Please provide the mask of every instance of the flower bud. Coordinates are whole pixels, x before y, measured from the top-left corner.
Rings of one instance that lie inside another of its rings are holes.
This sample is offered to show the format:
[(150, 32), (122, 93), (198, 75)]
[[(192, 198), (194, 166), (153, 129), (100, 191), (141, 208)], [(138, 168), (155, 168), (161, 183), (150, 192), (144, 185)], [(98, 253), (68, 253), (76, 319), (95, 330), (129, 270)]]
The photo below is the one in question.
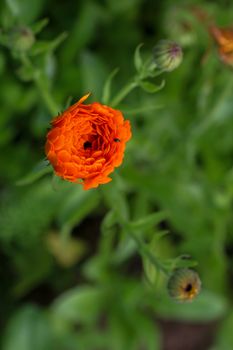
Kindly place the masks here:
[(183, 302), (187, 301), (191, 301), (199, 294), (201, 287), (201, 281), (198, 274), (194, 270), (186, 268), (179, 268), (181, 269), (176, 269), (170, 277), (167, 284), (168, 292), (171, 298), (175, 299), (177, 301)]
[(9, 34), (10, 45), (13, 50), (20, 52), (27, 51), (31, 48), (35, 41), (35, 38), (33, 33), (30, 28), (26, 27), (17, 27), (13, 29), (12, 30)]
[(183, 54), (181, 47), (176, 43), (172, 41), (168, 40), (160, 40), (157, 44), (153, 49), (153, 57), (154, 61), (159, 69), (169, 72), (172, 71), (178, 67), (181, 63), (182, 62)]

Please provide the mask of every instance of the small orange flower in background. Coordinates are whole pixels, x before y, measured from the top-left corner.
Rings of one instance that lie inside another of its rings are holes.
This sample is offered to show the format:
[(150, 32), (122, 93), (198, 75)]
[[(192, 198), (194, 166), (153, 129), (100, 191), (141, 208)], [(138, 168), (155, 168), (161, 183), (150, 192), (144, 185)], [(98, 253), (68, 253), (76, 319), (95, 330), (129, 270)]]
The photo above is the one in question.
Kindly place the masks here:
[(90, 94), (87, 94), (51, 122), (53, 128), (47, 133), (46, 150), (47, 158), (52, 165), (57, 175), (68, 181), (78, 183), (82, 183), (85, 190), (92, 188), (98, 187), (98, 185), (107, 183), (112, 180), (108, 175), (113, 172), (114, 168), (120, 166), (123, 160), (126, 143), (131, 137), (130, 121), (125, 121), (121, 112), (96, 102), (86, 105), (82, 102), (87, 99)]
[(221, 59), (224, 63), (232, 67), (233, 67), (233, 28), (220, 28), (214, 25), (212, 25), (209, 30), (212, 36), (215, 40), (218, 45), (218, 52)]

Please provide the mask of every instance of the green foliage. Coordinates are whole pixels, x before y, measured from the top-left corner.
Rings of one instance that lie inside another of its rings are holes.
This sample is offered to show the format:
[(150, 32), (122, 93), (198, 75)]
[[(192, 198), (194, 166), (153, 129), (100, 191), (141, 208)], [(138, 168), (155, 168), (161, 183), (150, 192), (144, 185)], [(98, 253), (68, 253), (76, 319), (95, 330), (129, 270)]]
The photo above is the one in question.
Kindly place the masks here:
[(83, 324), (96, 322), (97, 317), (100, 313), (103, 308), (103, 306), (106, 302), (106, 292), (98, 288), (87, 286), (82, 286), (82, 287), (74, 289), (61, 296), (56, 302), (53, 306), (54, 317), (61, 318), (67, 321), (72, 322), (80, 322)]
[(35, 239), (44, 231), (51, 221), (54, 216), (56, 211), (55, 206), (62, 197), (62, 192), (54, 192), (51, 186), (51, 182), (47, 180), (38, 183), (25, 191), (25, 189), (17, 194), (17, 193), (12, 194), (12, 197), (6, 199), (2, 205), (0, 218), (1, 238), (6, 242), (17, 241), (27, 245), (29, 241)]
[(233, 327), (233, 316), (232, 312), (231, 312), (221, 326), (219, 332), (217, 336), (216, 347), (216, 349), (230, 350), (231, 346), (231, 345), (233, 342), (232, 325)]
[(206, 291), (203, 291), (200, 296), (191, 303), (181, 304), (172, 302), (171, 300), (163, 296), (160, 298), (159, 303), (155, 303), (154, 307), (156, 311), (161, 317), (173, 319), (177, 320), (196, 321), (205, 323), (205, 322), (218, 319), (222, 317), (226, 312), (227, 306), (226, 301), (222, 298), (216, 295)]
[(28, 304), (28, 306), (20, 309), (14, 316), (10, 321), (6, 331), (2, 349), (7, 350), (12, 350), (16, 349), (23, 350), (30, 350), (33, 348), (39, 350), (54, 349), (53, 340), (53, 335), (49, 326), (48, 318), (46, 317), (45, 313), (36, 307)]
[[(61, 2), (38, 0), (5, 0), (0, 3), (0, 144), (1, 150), (0, 263), (1, 349), (6, 350), (93, 350), (97, 349), (116, 350), (162, 350), (163, 336), (159, 324), (161, 319), (199, 324), (218, 323), (219, 327), (213, 337), (213, 349), (232, 350), (232, 254), (233, 240), (232, 227), (233, 173), (232, 169), (233, 129), (232, 70), (221, 62), (207, 27), (210, 23), (230, 28), (233, 7), (230, 1), (169, 1), (158, 2), (138, 0)], [(113, 182), (85, 192), (80, 185), (65, 182), (55, 176), (51, 177), (52, 168), (44, 158), (44, 143), (51, 119), (87, 92), (91, 92), (90, 99), (121, 109), (126, 119), (130, 119), (133, 136), (127, 145), (123, 165), (111, 175)], [(174, 268), (196, 268), (202, 281), (203, 291), (192, 303), (181, 304), (169, 299), (167, 293), (167, 280)], [(175, 71), (165, 74), (157, 68), (152, 58), (152, 49), (160, 39), (172, 40), (181, 45), (184, 53), (183, 61)]]
[(147, 82), (142, 82), (140, 85), (144, 91), (151, 93), (153, 93), (157, 92), (162, 89), (165, 85), (165, 80), (161, 80), (163, 81), (158, 85), (156, 85), (150, 82), (146, 81)]

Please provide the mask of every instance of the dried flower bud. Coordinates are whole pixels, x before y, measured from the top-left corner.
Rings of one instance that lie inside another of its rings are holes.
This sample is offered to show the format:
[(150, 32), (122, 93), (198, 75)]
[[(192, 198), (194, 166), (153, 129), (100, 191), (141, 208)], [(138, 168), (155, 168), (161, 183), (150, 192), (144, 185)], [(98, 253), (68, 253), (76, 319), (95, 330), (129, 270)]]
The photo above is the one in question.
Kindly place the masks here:
[(33, 33), (30, 28), (26, 27), (17, 27), (13, 29), (12, 30), (9, 34), (10, 45), (13, 50), (21, 52), (26, 51), (27, 51), (31, 48), (35, 41), (35, 38)]
[(154, 61), (159, 69), (169, 72), (174, 70), (175, 69), (181, 64), (183, 56), (183, 53), (181, 47), (176, 43), (172, 41), (168, 40), (162, 40), (157, 43), (153, 49), (153, 55)]
[(187, 301), (191, 301), (199, 294), (201, 287), (201, 281), (198, 274), (193, 270), (186, 268), (181, 268), (175, 270), (169, 279), (168, 282), (167, 288), (170, 296), (177, 301), (183, 302)]

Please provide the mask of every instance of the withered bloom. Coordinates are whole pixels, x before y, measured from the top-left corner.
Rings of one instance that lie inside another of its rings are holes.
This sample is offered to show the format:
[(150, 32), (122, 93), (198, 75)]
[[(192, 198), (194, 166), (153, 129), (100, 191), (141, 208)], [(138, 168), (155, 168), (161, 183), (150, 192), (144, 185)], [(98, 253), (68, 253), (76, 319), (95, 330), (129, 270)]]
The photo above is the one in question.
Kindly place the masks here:
[(112, 108), (97, 102), (85, 105), (83, 101), (87, 99), (90, 94), (87, 94), (52, 121), (52, 129), (47, 133), (46, 154), (48, 159), (52, 165), (57, 175), (68, 181), (78, 183), (82, 183), (85, 190), (92, 188), (98, 187), (98, 185), (107, 183), (111, 181), (109, 174), (113, 172), (114, 168), (120, 166), (123, 160), (126, 143), (131, 137), (130, 122), (124, 119), (121, 112)]

